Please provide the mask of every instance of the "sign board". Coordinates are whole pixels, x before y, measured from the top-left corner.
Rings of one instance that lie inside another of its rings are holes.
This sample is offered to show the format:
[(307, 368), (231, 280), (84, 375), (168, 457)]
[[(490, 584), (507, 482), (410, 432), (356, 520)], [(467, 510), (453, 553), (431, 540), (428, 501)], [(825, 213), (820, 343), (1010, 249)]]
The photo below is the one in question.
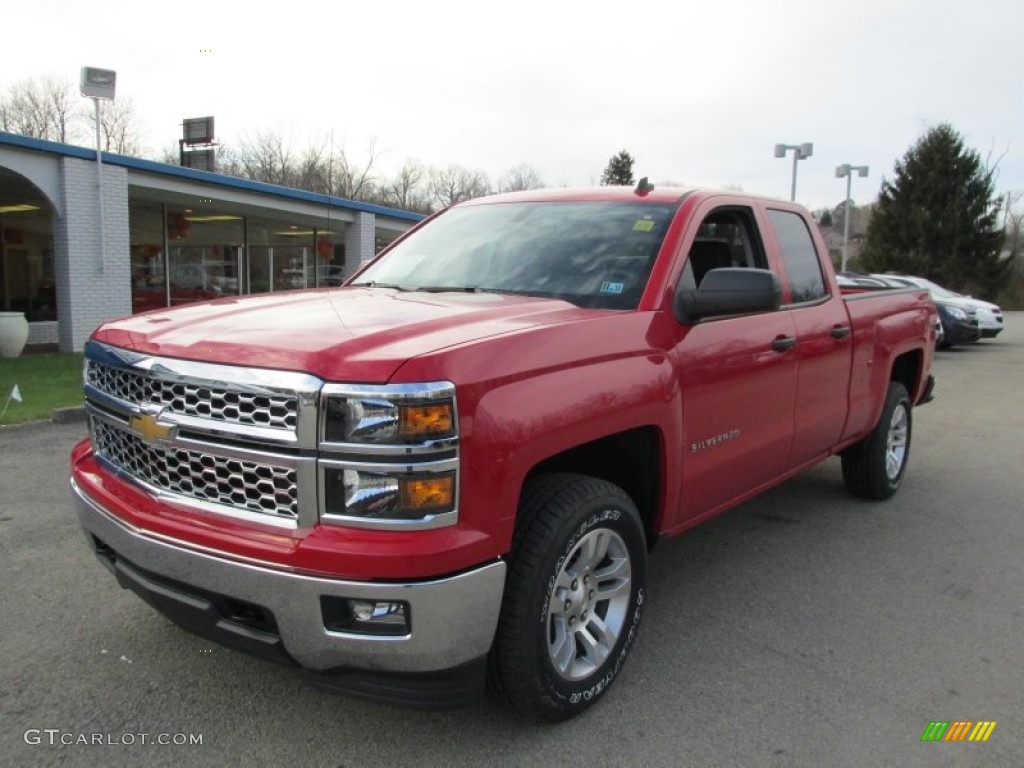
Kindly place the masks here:
[(210, 144), (214, 142), (214, 116), (207, 116), (207, 117), (187, 119), (183, 120), (183, 142), (187, 145)]
[(185, 151), (181, 153), (182, 166), (195, 169), (213, 172), (216, 172), (216, 166), (215, 149), (208, 149)]
[(91, 67), (82, 67), (80, 89), (83, 96), (100, 99), (113, 100), (115, 96), (116, 71)]

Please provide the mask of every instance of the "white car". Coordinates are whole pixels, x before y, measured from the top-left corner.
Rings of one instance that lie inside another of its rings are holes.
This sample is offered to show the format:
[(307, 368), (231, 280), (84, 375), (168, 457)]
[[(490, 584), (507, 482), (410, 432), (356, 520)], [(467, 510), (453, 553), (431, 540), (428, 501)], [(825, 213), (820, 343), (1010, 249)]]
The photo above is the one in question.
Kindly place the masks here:
[(975, 308), (981, 332), (983, 338), (995, 338), (1003, 329), (1003, 316), (1000, 307), (993, 303), (980, 300), (967, 296), (960, 296), (963, 300)]

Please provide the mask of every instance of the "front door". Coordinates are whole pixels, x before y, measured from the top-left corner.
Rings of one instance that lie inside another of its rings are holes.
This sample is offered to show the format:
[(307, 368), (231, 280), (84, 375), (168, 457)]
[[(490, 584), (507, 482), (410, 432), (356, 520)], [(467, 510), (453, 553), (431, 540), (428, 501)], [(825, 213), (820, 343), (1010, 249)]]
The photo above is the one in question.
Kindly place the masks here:
[[(690, 325), (680, 324), (672, 358), (682, 394), (682, 490), (678, 505), (679, 515), (669, 527), (682, 527), (725, 506), (778, 477), (787, 468), (792, 441), (797, 373), (796, 330), (789, 311), (771, 311), (744, 316), (709, 318)], [(688, 247), (688, 257), (681, 278), (684, 287), (695, 286), (708, 269), (723, 266), (768, 268), (768, 262), (752, 210), (742, 207), (719, 207), (709, 211)]]

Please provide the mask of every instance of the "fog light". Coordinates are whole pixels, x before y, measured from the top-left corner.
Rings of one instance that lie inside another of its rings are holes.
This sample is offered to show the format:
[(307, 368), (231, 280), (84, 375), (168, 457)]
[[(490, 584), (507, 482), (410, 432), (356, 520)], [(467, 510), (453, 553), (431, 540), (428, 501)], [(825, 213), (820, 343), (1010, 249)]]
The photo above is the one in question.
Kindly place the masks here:
[(381, 601), (321, 596), (321, 605), (325, 628), (329, 631), (382, 636), (405, 636), (411, 632), (409, 604), (399, 601)]
[(377, 602), (361, 600), (348, 600), (353, 616), (358, 622), (377, 621), (387, 622), (396, 619), (404, 625), (404, 607), (402, 603), (386, 602)]

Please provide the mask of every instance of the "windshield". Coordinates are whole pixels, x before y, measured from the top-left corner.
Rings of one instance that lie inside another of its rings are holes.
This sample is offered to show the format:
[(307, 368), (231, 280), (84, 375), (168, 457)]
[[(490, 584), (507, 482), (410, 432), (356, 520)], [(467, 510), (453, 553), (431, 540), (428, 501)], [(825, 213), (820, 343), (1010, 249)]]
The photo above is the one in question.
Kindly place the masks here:
[(379, 285), (409, 290), (436, 291), (483, 291), (557, 298), (582, 306), (615, 309), (632, 309), (637, 307), (676, 204), (585, 202), (526, 202), (489, 204), (449, 210), (404, 240), (358, 277), (354, 285)]
[(941, 298), (945, 299), (954, 298), (959, 298), (960, 295), (942, 287), (937, 284), (923, 278), (921, 282), (930, 292), (933, 298)]

